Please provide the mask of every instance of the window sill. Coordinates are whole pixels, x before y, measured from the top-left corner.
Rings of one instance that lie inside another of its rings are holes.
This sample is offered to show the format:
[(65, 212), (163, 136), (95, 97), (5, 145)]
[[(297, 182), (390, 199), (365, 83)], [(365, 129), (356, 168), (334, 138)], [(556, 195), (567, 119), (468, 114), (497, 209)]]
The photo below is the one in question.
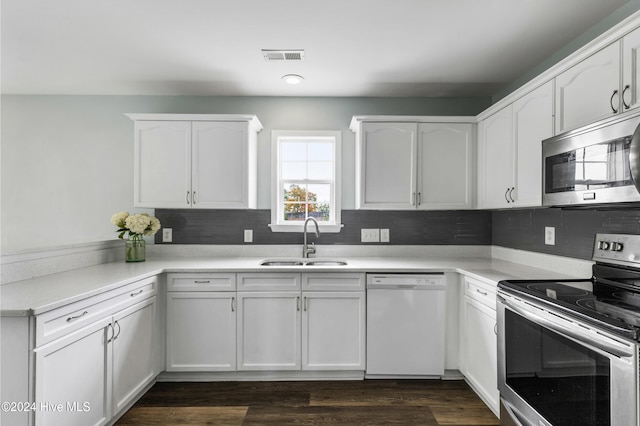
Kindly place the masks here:
[[(300, 224), (283, 225), (281, 224), (269, 224), (268, 226), (271, 228), (272, 232), (291, 232), (300, 233), (304, 232), (304, 224), (302, 223)], [(339, 233), (344, 225), (342, 224), (335, 225), (319, 224), (319, 229), (321, 233)], [(315, 233), (315, 226), (312, 224), (307, 224), (307, 233)]]

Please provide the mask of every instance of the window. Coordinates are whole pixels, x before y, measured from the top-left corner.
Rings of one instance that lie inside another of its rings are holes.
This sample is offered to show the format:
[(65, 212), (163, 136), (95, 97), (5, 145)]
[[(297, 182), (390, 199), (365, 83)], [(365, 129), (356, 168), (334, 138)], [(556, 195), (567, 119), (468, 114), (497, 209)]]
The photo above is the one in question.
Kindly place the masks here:
[(272, 217), (271, 230), (278, 232), (302, 232), (305, 219), (309, 217), (315, 218), (323, 232), (339, 232), (341, 227), (340, 220), (340, 167), (341, 135), (340, 131), (272, 131), (272, 140), (273, 157), (272, 166), (273, 197), (272, 206)]

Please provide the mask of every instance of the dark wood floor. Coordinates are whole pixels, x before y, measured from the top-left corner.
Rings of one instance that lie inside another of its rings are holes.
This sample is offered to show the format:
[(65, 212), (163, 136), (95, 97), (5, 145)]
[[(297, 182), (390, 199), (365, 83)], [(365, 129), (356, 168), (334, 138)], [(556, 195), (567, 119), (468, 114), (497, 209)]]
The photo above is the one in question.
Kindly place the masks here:
[(416, 380), (397, 381), (393, 380), (366, 380), (360, 381), (242, 382), (186, 383), (157, 383), (115, 424), (120, 426), (131, 425), (370, 425), (466, 425), (498, 425), (499, 421), (464, 381)]

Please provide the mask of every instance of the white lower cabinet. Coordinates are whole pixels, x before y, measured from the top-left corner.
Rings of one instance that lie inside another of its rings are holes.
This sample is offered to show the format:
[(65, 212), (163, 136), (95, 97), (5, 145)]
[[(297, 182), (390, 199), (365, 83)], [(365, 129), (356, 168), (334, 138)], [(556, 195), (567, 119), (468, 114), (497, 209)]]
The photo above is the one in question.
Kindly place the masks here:
[(168, 292), (167, 297), (167, 371), (236, 371), (236, 314), (235, 310), (236, 300), (236, 292)]
[(155, 348), (156, 328), (156, 295), (94, 322), (87, 326), (35, 349), (35, 424), (39, 426), (52, 425), (91, 426), (107, 424), (114, 415), (127, 406), (156, 376)]
[(113, 400), (114, 414), (125, 408), (157, 375), (155, 354), (157, 307), (156, 296), (146, 301), (135, 305), (116, 314), (114, 318), (115, 335), (112, 340), (113, 360)]
[(365, 370), (365, 298), (363, 292), (302, 292), (303, 313), (302, 318), (302, 370)]
[(301, 307), (300, 292), (238, 292), (237, 357), (238, 361), (237, 370), (299, 370), (301, 365), (300, 356), (300, 339)]
[[(238, 274), (238, 307), (237, 342), (238, 370), (336, 370), (365, 371), (365, 288), (364, 273), (286, 273), (281, 274)], [(244, 288), (260, 288), (264, 282), (264, 291), (243, 291)], [(268, 287), (289, 290), (267, 291)], [(298, 290), (292, 290), (296, 282)]]
[(465, 276), (464, 280), (465, 292), (463, 307), (463, 317), (461, 322), (463, 326), (461, 347), (463, 352), (461, 361), (462, 371), (467, 381), (494, 413), (499, 416), (499, 394), (497, 384), (497, 349), (496, 320), (496, 295), (495, 284), (485, 283)]
[[(111, 374), (112, 356), (111, 346), (109, 341), (111, 333), (111, 318), (107, 318), (35, 350), (35, 371), (36, 375), (35, 388), (35, 424), (39, 426), (75, 425), (80, 426), (93, 426), (105, 424), (111, 418), (112, 390)], [(68, 406), (72, 403), (72, 409)]]

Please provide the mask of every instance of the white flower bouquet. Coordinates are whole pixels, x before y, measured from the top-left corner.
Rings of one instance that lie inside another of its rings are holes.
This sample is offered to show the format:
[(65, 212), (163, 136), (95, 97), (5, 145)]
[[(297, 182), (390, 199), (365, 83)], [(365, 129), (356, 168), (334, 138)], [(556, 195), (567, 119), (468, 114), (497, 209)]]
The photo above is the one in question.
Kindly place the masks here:
[(127, 212), (122, 211), (114, 214), (111, 218), (111, 223), (118, 227), (119, 238), (123, 240), (126, 234), (127, 236), (125, 248), (126, 250), (126, 262), (145, 262), (146, 254), (145, 242), (142, 236), (150, 236), (155, 234), (161, 227), (160, 221), (156, 218), (145, 213), (131, 215)]
[(140, 239), (144, 236), (150, 236), (155, 234), (160, 229), (161, 225), (160, 221), (156, 218), (145, 213), (131, 215), (127, 212), (122, 211), (114, 214), (111, 218), (111, 223), (118, 227), (119, 238), (123, 240), (126, 233), (128, 238), (135, 239)]

